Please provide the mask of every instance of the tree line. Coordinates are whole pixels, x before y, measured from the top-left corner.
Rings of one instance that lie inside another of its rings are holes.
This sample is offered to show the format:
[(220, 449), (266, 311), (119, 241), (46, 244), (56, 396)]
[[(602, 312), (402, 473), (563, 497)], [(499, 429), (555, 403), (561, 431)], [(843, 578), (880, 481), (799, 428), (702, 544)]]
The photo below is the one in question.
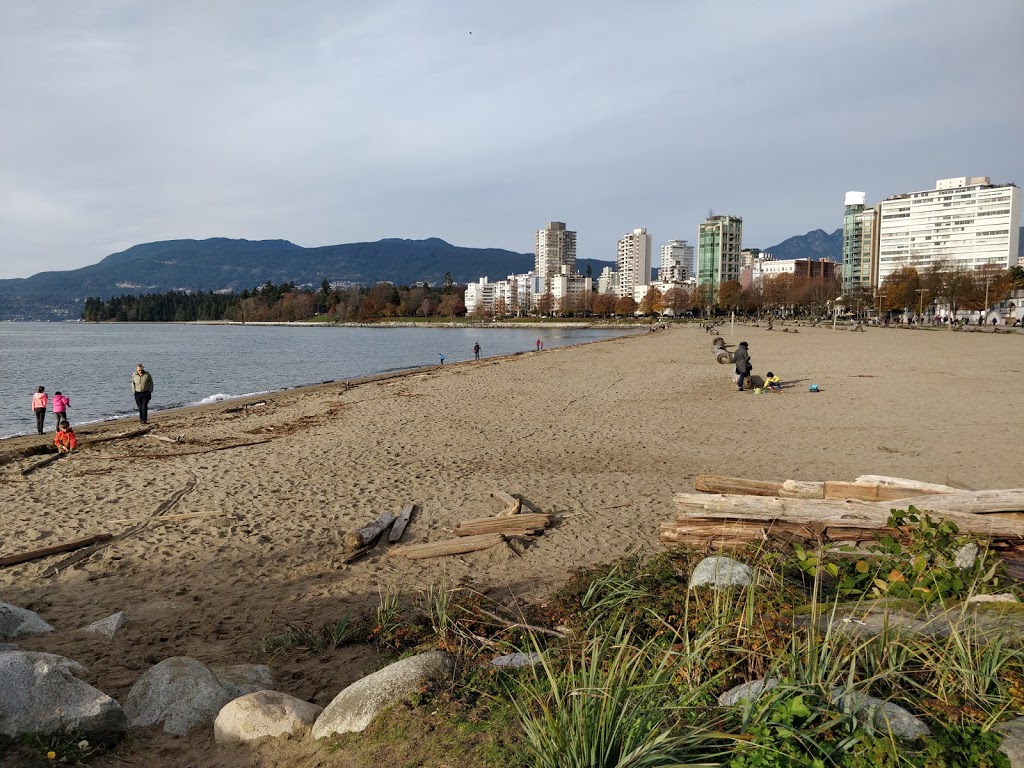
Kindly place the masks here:
[(321, 314), (336, 322), (361, 322), (390, 317), (455, 317), (467, 314), (464, 302), (465, 287), (456, 285), (447, 274), (444, 283), (437, 286), (428, 285), (398, 286), (385, 282), (371, 286), (336, 287), (324, 280), (318, 289), (298, 287), (291, 283), (274, 284), (270, 281), (252, 291), (244, 290), (239, 293), (199, 292), (169, 292), (162, 294), (127, 295), (105, 299), (89, 297), (85, 302), (81, 319), (86, 321), (159, 322), (223, 321), (246, 322), (287, 322), (307, 320)]

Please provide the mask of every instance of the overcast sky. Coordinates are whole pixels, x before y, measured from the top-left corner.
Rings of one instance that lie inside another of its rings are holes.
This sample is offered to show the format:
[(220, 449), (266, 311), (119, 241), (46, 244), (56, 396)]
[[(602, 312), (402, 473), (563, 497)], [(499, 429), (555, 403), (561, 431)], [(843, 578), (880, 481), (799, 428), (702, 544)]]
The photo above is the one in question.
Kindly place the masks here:
[(936, 179), (975, 174), (1024, 185), (1024, 3), (1019, 0), (904, 0), (732, 2), (393, 0), (0, 0), (0, 279), (81, 267), (138, 243), (183, 238), (286, 239), (303, 246), (437, 236), (457, 245), (532, 252), (534, 231), (557, 219), (578, 232), (578, 256), (614, 260), (617, 238), (637, 227), (647, 227), (656, 249), (671, 238), (695, 241), (699, 223), (710, 210), (744, 217), (744, 246), (763, 248), (812, 229), (841, 227), (844, 192), (861, 189), (871, 203), (896, 193), (932, 188)]

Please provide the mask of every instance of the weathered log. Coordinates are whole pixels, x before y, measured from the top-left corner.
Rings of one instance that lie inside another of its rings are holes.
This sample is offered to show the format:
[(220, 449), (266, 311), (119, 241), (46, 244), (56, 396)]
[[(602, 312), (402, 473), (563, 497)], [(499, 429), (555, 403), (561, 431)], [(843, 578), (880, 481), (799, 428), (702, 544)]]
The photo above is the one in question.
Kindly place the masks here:
[(931, 495), (947, 491), (928, 490), (919, 488), (910, 488), (871, 482), (864, 482), (824, 481), (824, 499), (833, 500), (852, 499), (870, 501), (888, 501), (904, 499), (924, 495)]
[(737, 494), (759, 496), (794, 498), (815, 498), (819, 499), (823, 497), (823, 483), (817, 482), (788, 480), (784, 482), (772, 482), (713, 475), (698, 475), (694, 482), (695, 490), (706, 493)]
[(254, 408), (265, 406), (268, 401), (262, 400), (257, 402), (248, 403), (238, 406), (230, 407), (223, 410), (223, 413), (231, 413), (242, 412)]
[(410, 521), (416, 505), (412, 502), (408, 502), (403, 507), (392, 527), (389, 537), (389, 543), (395, 543), (399, 541)]
[[(796, 523), (826, 525), (858, 525), (865, 528), (884, 528), (893, 508), (893, 502), (839, 501), (683, 493), (674, 495), (680, 522), (695, 517), (725, 518), (732, 520), (770, 521), (778, 519)], [(980, 513), (1021, 511), (1024, 507), (1024, 490), (961, 492), (955, 494), (941, 494), (913, 497), (901, 500), (899, 508), (914, 506), (920, 511), (955, 522), (962, 532), (990, 536), (996, 535), (1024, 537), (1024, 527), (1017, 521)]]
[(43, 467), (55, 462), (63, 456), (69, 455), (65, 453), (57, 453), (37, 462), (22, 470), (21, 471), (21, 475), (26, 476)]
[(184, 441), (184, 436), (183, 434), (176, 437), (169, 437), (161, 435), (149, 433), (146, 437), (157, 440), (170, 443), (180, 443)]
[(495, 491), (490, 495), (503, 504), (506, 508), (496, 516), (505, 516), (519, 514), (522, 509), (522, 501), (503, 491)]
[(504, 541), (504, 536), (499, 533), (490, 533), (441, 541), (393, 548), (388, 551), (390, 555), (403, 557), (414, 560), (459, 554), (482, 550), (496, 545)]
[(71, 551), (102, 542), (108, 541), (113, 538), (113, 534), (98, 534), (82, 539), (28, 551), (18, 554), (0, 557), (0, 568), (46, 557), (55, 554)]
[(878, 475), (861, 475), (854, 480), (858, 483), (875, 483), (880, 485), (908, 490), (916, 490), (939, 493), (959, 492), (963, 490), (946, 485), (924, 482), (910, 479)]
[[(123, 439), (131, 439), (148, 433), (152, 428), (152, 426), (147, 426), (126, 432), (97, 437), (93, 437), (86, 435), (88, 437), (87, 444), (91, 446), (102, 443)], [(83, 436), (79, 434), (80, 441)]]
[(374, 521), (354, 531), (345, 534), (343, 541), (345, 546), (350, 550), (356, 550), (370, 545), (395, 521), (395, 515), (389, 511), (383, 513)]
[(500, 533), (508, 535), (527, 535), (543, 531), (550, 523), (550, 515), (525, 513), (501, 517), (481, 518), (462, 521), (458, 524), (454, 532), (456, 536), (462, 537), (488, 533)]

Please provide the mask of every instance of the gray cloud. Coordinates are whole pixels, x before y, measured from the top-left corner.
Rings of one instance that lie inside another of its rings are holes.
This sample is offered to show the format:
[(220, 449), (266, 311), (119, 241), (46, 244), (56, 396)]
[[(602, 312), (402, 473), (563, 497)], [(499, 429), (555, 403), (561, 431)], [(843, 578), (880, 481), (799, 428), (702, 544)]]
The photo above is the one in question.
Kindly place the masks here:
[(840, 226), (844, 191), (862, 188), (871, 200), (928, 187), (938, 178), (975, 174), (1024, 183), (1020, 82), (1024, 61), (1019, 41), (1024, 5), (1006, 0), (970, 3), (868, 0), (855, 6), (787, 0), (773, 3), (537, 2), (494, 4), (384, 0), (378, 3), (209, 1), (79, 3), (65, 0), (43, 4), (0, 0), (0, 255), (0, 278), (84, 266), (138, 242), (191, 237), (285, 238), (306, 246), (394, 237), (441, 237), (460, 245), (532, 250), (533, 231), (556, 218), (578, 231), (580, 256), (611, 259), (620, 234), (645, 225), (658, 244), (674, 237), (693, 239), (708, 208), (745, 217), (745, 244), (763, 247), (812, 228)]

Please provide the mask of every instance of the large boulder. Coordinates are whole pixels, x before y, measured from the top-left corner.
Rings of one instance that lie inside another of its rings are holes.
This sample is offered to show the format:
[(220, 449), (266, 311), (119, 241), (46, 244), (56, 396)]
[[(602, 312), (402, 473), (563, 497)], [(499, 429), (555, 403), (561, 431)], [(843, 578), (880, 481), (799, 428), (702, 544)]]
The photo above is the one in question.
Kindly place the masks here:
[(267, 665), (246, 665), (212, 666), (208, 667), (216, 679), (230, 695), (232, 699), (256, 692), (272, 688), (274, 684), (272, 670)]
[(175, 735), (185, 735), (197, 726), (211, 721), (224, 706), (234, 697), (203, 663), (187, 657), (171, 657), (155, 665), (145, 672), (129, 691), (124, 708), (132, 727), (162, 726), (165, 732)]
[(882, 733), (891, 734), (907, 742), (916, 742), (920, 737), (931, 735), (931, 731), (925, 723), (907, 710), (895, 704), (855, 691), (845, 691), (835, 687), (832, 691), (832, 698), (843, 711), (852, 712), (863, 718), (868, 718), (874, 729)]
[(0, 601), (0, 640), (12, 640), (24, 635), (46, 633), (55, 629), (34, 612)]
[(1024, 768), (1024, 717), (998, 724), (993, 729), (1004, 736), (1003, 740), (1000, 746), (1000, 751), (1007, 755), (1010, 761), (1011, 768)]
[(307, 735), (323, 709), (316, 705), (276, 691), (262, 690), (242, 696), (231, 701), (221, 709), (214, 722), (215, 740), (219, 743), (245, 743), (267, 738), (301, 738)]
[(62, 656), (42, 652), (8, 651), (0, 654), (0, 734), (13, 737), (31, 733), (50, 733), (68, 730), (79, 731), (94, 739), (102, 741), (113, 740), (127, 730), (127, 718), (119, 704), (113, 699), (75, 676), (87, 672), (83, 666)]
[(317, 718), (312, 730), (312, 736), (318, 740), (334, 734), (363, 731), (379, 712), (415, 693), (428, 683), (450, 675), (454, 666), (454, 659), (449, 653), (435, 651), (417, 655), (392, 664), (352, 684), (340, 692)]
[(715, 590), (735, 586), (747, 587), (750, 583), (753, 575), (750, 567), (729, 557), (723, 556), (713, 556), (701, 560), (694, 568), (690, 578), (689, 587), (708, 586)]

